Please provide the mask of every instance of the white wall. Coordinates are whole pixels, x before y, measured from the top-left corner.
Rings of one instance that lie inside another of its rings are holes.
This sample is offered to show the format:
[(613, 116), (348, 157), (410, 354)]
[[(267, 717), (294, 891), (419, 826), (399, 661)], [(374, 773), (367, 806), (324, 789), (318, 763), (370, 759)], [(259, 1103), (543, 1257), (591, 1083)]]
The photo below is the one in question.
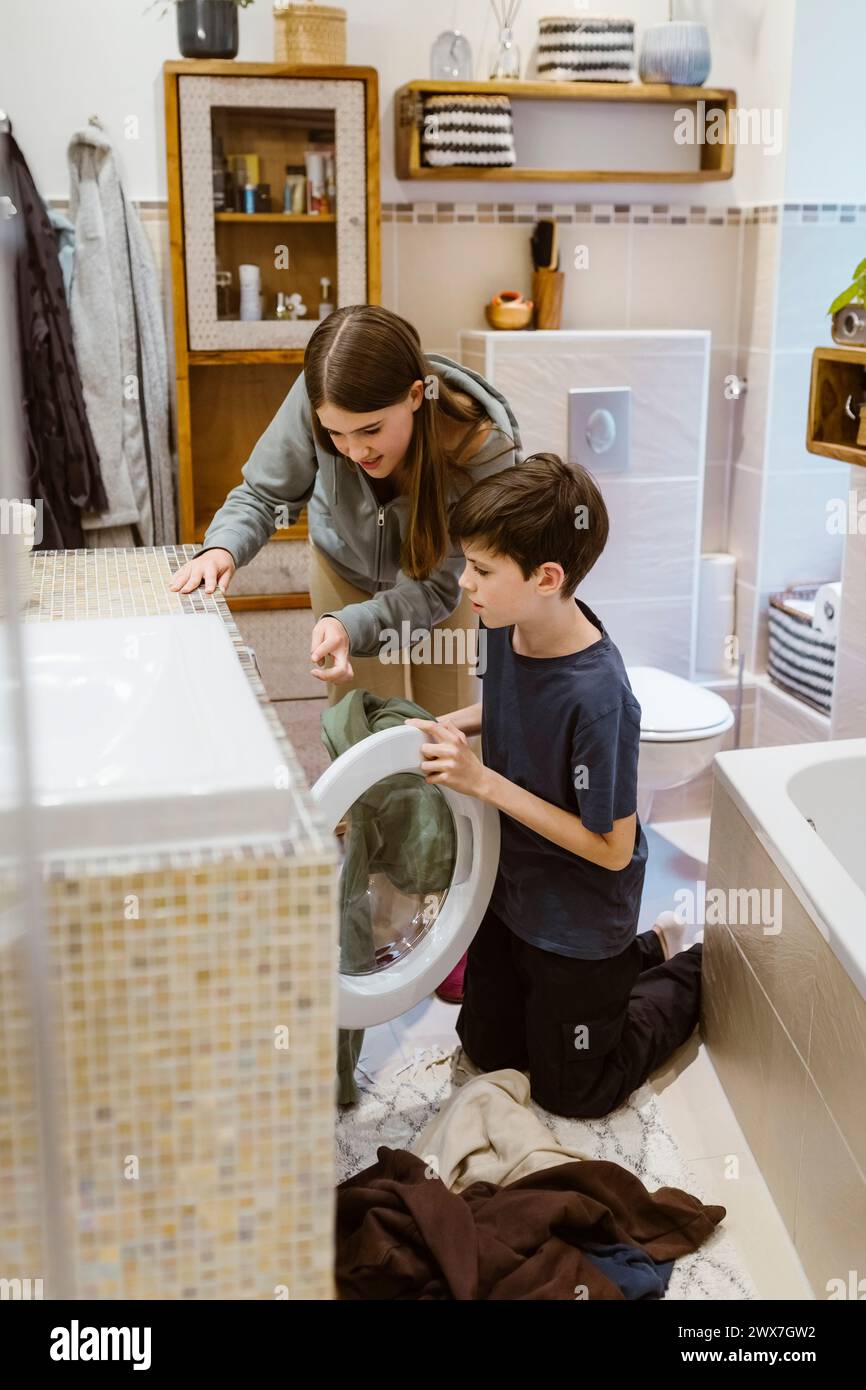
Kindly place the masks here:
[[(783, 199), (788, 135), (791, 53), (797, 0), (681, 0), (674, 9), (678, 17), (700, 19), (709, 26), (714, 63), (707, 82), (711, 85), (733, 87), (736, 91), (738, 107), (780, 112), (781, 146), (778, 153), (765, 153), (762, 145), (744, 144), (735, 149), (735, 178), (712, 189), (720, 196), (718, 200), (747, 204), (774, 202)], [(712, 202), (710, 194), (701, 189), (698, 201)], [(825, 0), (825, 9), (831, 11), (838, 0)]]
[(863, 100), (866, 47), (866, 5), (860, 0), (798, 0), (791, 80), (793, 102), (790, 114), (785, 199), (792, 202), (866, 202), (866, 105)]
[[(146, 0), (25, 0), (5, 0), (14, 19), (5, 19), (0, 61), (0, 103), (12, 116), (15, 133), (43, 196), (64, 198), (68, 193), (66, 148), (70, 134), (96, 112), (114, 136), (130, 196), (137, 199), (165, 198), (161, 63), (178, 56), (174, 8), (160, 19), (162, 0), (150, 9)], [(482, 78), (496, 28), (488, 0), (450, 0), (428, 7), (411, 0), (342, 0), (348, 14), (348, 62), (378, 68), (382, 119), (382, 196), (384, 201), (478, 199), (481, 184), (400, 182), (393, 177), (393, 93), (403, 82), (428, 75), (430, 46), (441, 29), (457, 26), (468, 35), (475, 58), (475, 75)], [(674, 0), (675, 17), (702, 19), (709, 24), (714, 60), (707, 84), (735, 87), (740, 105), (786, 105), (795, 0)], [(672, 185), (632, 184), (483, 184), (485, 197), (508, 201), (571, 200), (702, 202), (724, 205), (783, 197), (783, 161), (762, 156), (761, 150), (744, 146), (737, 151), (735, 179), (716, 184)], [(833, 90), (832, 63), (837, 52), (853, 68), (863, 44), (845, 42), (844, 29), (832, 17), (837, 8), (851, 14), (863, 0), (799, 0), (823, 16), (827, 32), (821, 49), (824, 87)], [(273, 57), (273, 19), (269, 0), (258, 0), (240, 13), (240, 60), (270, 61)], [(668, 18), (668, 0), (588, 0), (589, 12), (634, 15), (640, 28)], [(516, 26), (525, 76), (532, 56), (539, 17), (558, 8), (548, 0), (523, 0)], [(138, 139), (126, 138), (124, 124), (129, 116), (138, 117)], [(807, 61), (808, 41), (803, 39), (802, 61)]]

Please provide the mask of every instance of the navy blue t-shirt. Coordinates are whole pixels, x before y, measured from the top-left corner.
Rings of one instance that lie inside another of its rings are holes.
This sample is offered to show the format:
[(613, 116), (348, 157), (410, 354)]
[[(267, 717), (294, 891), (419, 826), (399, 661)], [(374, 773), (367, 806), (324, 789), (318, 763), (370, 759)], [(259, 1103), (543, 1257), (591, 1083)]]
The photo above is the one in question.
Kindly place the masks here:
[[(584, 616), (599, 629), (600, 639), (581, 651), (561, 656), (535, 658), (513, 652), (511, 627), (488, 629), (480, 622), (483, 661), (482, 752), (485, 765), (547, 801), (578, 814), (587, 830), (607, 834), (615, 821), (635, 813), (640, 733), (640, 706), (631, 689), (622, 657), (598, 618), (582, 600), (574, 598)], [(570, 852), (500, 811), (501, 846), (499, 869), (489, 906), (517, 936), (537, 947), (561, 955), (590, 959), (608, 958), (624, 951), (636, 935), (648, 844), (638, 817), (632, 859), (623, 870), (611, 870)]]

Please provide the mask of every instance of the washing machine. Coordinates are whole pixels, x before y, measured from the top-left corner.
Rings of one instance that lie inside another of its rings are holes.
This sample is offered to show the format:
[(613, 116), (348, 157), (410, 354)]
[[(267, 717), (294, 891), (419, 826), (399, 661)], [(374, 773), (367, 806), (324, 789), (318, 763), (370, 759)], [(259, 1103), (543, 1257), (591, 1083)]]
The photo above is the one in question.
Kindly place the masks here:
[[(343, 1029), (367, 1028), (399, 1016), (430, 995), (462, 957), (480, 924), (492, 893), (498, 867), (500, 834), (498, 809), (440, 784), (427, 783), (421, 768), (421, 746), (431, 738), (416, 727), (401, 725), (369, 735), (338, 756), (311, 789), (327, 824), (336, 830), (344, 852), (341, 876), (341, 939), (338, 1022)], [(424, 872), (430, 873), (431, 849), (435, 863), (434, 881), (424, 883)], [(414, 858), (421, 866), (416, 876), (410, 863), (402, 873), (404, 848), (406, 862)], [(378, 836), (377, 853), (364, 858), (368, 844)], [(346, 891), (350, 857), (355, 889)], [(417, 838), (427, 834), (426, 852), (419, 853)], [(418, 831), (418, 808), (423, 807), (422, 830)]]

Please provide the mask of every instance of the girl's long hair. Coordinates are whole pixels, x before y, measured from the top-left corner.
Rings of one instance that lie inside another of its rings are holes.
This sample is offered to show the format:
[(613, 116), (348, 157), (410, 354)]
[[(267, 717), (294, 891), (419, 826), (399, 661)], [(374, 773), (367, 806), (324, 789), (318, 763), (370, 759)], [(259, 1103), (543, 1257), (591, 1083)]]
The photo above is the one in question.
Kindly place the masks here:
[[(305, 351), (303, 369), (312, 411), (312, 428), (319, 447), (336, 456), (339, 452), (317, 418), (316, 410), (327, 403), (354, 414), (373, 413), (405, 399), (414, 380), (425, 382), (424, 398), (414, 415), (413, 433), (401, 469), (401, 489), (409, 497), (408, 520), (400, 557), (401, 568), (412, 579), (424, 579), (441, 564), (449, 550), (448, 512), (456, 497), (449, 496), (460, 473), (466, 481), (462, 452), (487, 415), (482, 403), (474, 399), (466, 406), (422, 351), (418, 331), (406, 319), (379, 305), (364, 304), (341, 307), (327, 316), (312, 334)], [(443, 416), (469, 425), (456, 450), (443, 447), (440, 428)], [(499, 458), (514, 448), (514, 440), (502, 430), (509, 442)]]

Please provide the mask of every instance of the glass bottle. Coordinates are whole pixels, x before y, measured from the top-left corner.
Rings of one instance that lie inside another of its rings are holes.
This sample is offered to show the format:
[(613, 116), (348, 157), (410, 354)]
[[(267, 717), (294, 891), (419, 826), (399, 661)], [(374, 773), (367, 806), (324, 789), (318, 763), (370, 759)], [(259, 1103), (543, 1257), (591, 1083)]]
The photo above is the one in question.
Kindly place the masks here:
[(473, 71), (471, 47), (465, 35), (456, 30), (446, 30), (439, 35), (432, 46), (430, 58), (430, 78), (437, 80), (471, 80)]
[(499, 32), (497, 45), (493, 53), (489, 75), (490, 79), (520, 79), (520, 51), (514, 40), (513, 30), (508, 27), (502, 27)]

